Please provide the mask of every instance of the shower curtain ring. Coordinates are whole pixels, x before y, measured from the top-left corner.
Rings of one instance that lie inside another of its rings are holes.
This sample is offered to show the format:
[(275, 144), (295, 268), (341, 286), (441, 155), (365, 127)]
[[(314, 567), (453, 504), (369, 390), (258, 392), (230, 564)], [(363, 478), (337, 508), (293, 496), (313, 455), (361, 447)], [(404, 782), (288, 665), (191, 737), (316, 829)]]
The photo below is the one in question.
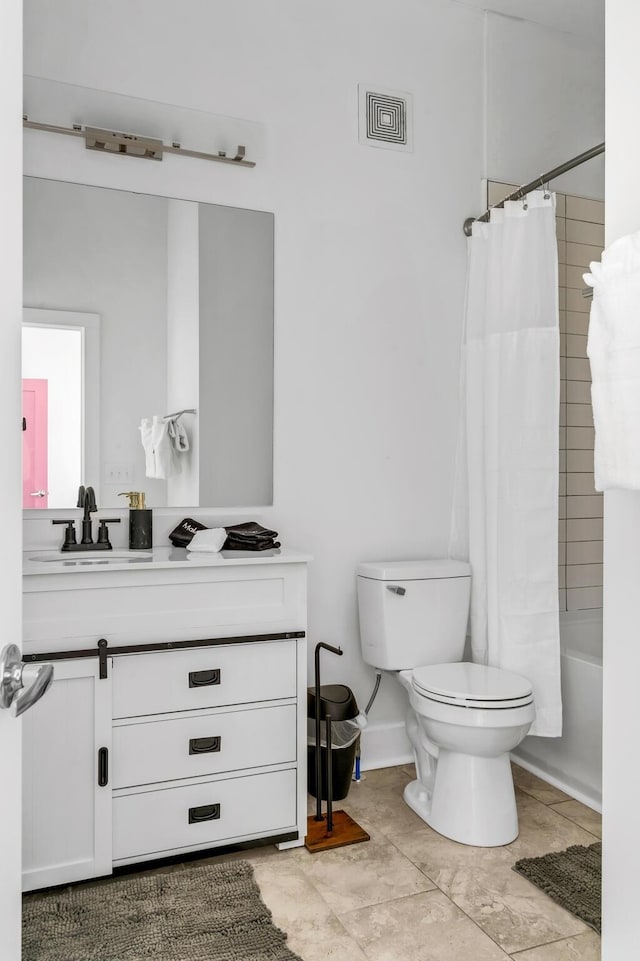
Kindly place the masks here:
[(544, 199), (550, 199), (551, 196), (549, 186), (549, 182), (547, 182), (544, 186)]
[(524, 211), (528, 210), (528, 207), (527, 196), (525, 193), (522, 197), (522, 207)]

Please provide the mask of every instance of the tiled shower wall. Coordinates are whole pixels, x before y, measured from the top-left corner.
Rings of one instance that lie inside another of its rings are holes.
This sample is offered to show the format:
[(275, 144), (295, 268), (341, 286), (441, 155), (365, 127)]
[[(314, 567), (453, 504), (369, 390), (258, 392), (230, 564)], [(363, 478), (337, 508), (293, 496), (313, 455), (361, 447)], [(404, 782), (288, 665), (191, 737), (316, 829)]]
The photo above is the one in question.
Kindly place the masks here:
[[(590, 301), (582, 296), (585, 285), (582, 277), (591, 262), (600, 260), (604, 244), (604, 202), (557, 193), (556, 217), (559, 267), (560, 348), (561, 387), (560, 404), (559, 557), (560, 611), (574, 611), (602, 607), (603, 561), (603, 496), (594, 489), (593, 464), (594, 433), (590, 391), (590, 370), (586, 349)], [(488, 204), (494, 204), (516, 189), (517, 185), (490, 182), (488, 186)]]

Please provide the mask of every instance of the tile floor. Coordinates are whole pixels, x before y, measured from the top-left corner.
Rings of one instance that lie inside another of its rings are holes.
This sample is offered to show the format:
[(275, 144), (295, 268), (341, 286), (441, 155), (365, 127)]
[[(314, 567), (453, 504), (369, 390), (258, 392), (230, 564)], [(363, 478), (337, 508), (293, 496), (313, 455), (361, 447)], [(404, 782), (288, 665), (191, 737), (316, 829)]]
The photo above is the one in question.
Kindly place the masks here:
[(352, 785), (348, 798), (336, 806), (349, 812), (372, 836), (369, 842), (311, 855), (302, 847), (279, 853), (272, 846), (241, 853), (253, 863), (264, 901), (272, 911), (275, 923), (288, 933), (288, 945), (306, 961), (496, 961), (600, 961), (600, 938), (587, 926), (551, 900), (511, 868), (520, 857), (536, 856), (576, 844), (589, 845), (600, 836), (600, 818), (595, 812), (518, 767), (514, 767), (521, 835), (510, 845), (499, 848), (472, 848), (447, 840), (430, 829), (404, 803), (401, 792), (414, 773), (410, 766), (366, 772), (361, 783)]

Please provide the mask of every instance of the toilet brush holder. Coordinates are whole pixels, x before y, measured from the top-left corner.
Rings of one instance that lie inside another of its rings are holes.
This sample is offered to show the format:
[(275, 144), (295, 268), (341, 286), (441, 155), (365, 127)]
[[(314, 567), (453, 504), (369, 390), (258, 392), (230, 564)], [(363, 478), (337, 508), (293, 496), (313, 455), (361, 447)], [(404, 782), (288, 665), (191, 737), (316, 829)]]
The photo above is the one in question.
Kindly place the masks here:
[[(314, 703), (315, 735), (315, 755), (316, 813), (307, 818), (307, 834), (305, 838), (305, 845), (310, 854), (363, 841), (369, 840), (370, 836), (344, 810), (333, 812), (332, 716), (329, 701), (323, 702), (320, 680), (320, 653), (323, 648), (339, 656), (343, 654), (342, 650), (321, 642), (316, 645), (315, 652)], [(325, 781), (327, 800), (326, 818), (322, 813), (322, 727), (323, 713), (325, 725), (326, 762)]]

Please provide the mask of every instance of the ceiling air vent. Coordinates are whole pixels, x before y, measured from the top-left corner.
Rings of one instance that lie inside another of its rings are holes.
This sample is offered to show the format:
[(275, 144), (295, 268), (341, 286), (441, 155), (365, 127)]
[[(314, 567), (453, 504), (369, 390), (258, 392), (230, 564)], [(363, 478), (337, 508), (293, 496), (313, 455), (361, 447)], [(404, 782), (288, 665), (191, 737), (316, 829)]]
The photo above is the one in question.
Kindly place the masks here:
[(359, 84), (359, 139), (362, 144), (396, 150), (412, 151), (411, 122), (412, 118), (411, 113), (412, 101), (411, 94), (405, 92), (388, 90), (378, 87), (373, 88), (369, 85)]

